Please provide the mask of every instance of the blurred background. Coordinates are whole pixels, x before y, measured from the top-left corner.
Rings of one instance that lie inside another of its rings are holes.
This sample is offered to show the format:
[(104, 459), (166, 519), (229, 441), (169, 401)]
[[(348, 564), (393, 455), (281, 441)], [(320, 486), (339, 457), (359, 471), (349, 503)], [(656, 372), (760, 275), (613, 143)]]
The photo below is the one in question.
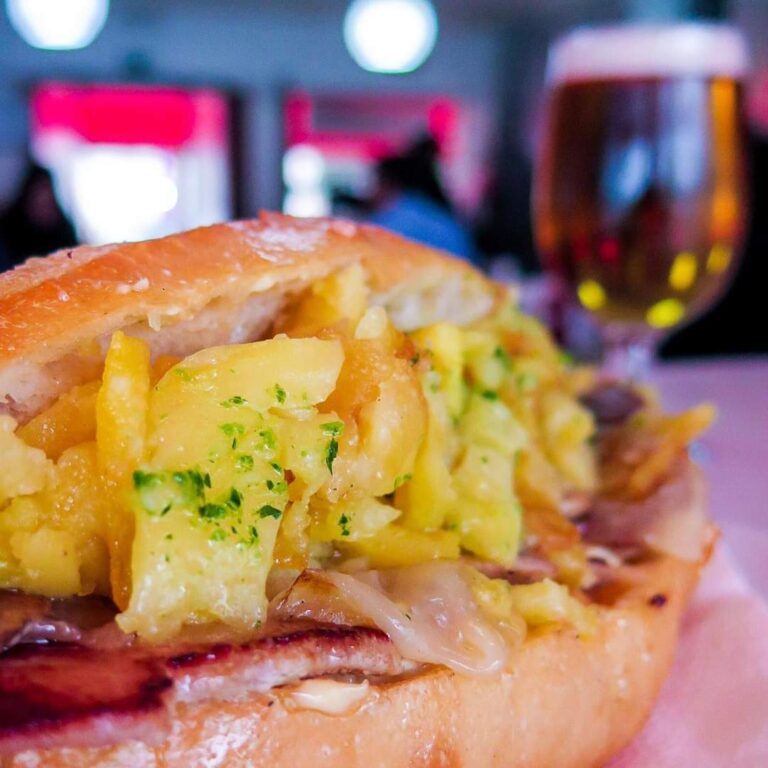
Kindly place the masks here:
[[(340, 214), (374, 221), (456, 252), (499, 277), (522, 280), (526, 302), (545, 313), (549, 287), (543, 278), (531, 231), (530, 202), (531, 171), (542, 114), (547, 47), (555, 37), (576, 25), (619, 21), (728, 20), (742, 27), (751, 45), (754, 70), (744, 94), (751, 148), (752, 209), (742, 271), (726, 300), (708, 316), (671, 337), (664, 346), (666, 355), (753, 352), (768, 349), (768, 335), (755, 319), (765, 283), (763, 275), (768, 230), (768, 1), (756, 0), (395, 0), (396, 9), (378, 17), (374, 2), (339, 0), (46, 0), (5, 0), (0, 22), (0, 258), (5, 269), (32, 253), (44, 253), (72, 242), (99, 243), (147, 238), (230, 218), (252, 216), (262, 207), (300, 215)], [(587, 318), (570, 321), (570, 344), (589, 357), (595, 340)], [(393, 189), (418, 190), (420, 198), (406, 209), (392, 210)]]

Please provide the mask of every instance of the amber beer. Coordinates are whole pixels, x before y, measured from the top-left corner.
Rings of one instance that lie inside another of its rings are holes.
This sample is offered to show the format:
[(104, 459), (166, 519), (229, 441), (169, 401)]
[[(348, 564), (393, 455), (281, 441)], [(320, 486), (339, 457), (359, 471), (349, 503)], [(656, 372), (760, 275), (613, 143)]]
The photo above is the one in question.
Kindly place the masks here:
[(730, 278), (743, 231), (745, 175), (741, 113), (742, 79), (747, 65), (742, 38), (732, 28), (712, 25), (684, 25), (675, 27), (620, 27), (576, 31), (554, 46), (549, 63), (550, 89), (547, 122), (538, 162), (533, 206), (538, 242), (545, 265), (557, 269), (584, 306), (605, 322), (670, 327), (688, 319), (713, 301)]

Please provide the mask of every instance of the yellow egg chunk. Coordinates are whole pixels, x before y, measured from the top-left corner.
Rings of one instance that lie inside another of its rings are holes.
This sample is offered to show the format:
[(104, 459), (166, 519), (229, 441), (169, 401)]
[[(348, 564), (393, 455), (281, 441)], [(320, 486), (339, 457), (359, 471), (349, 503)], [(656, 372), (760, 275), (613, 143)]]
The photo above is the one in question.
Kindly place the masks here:
[(16, 497), (0, 514), (0, 585), (55, 597), (93, 593), (110, 594), (106, 524), (111, 501), (102, 487), (97, 464), (95, 443), (86, 443), (66, 450), (53, 470), (47, 488), (33, 495)]
[(172, 637), (186, 624), (219, 621), (243, 633), (251, 630), (265, 618), (266, 606), (265, 586), (281, 519), (289, 501), (289, 479), (314, 487), (329, 478), (343, 425), (333, 414), (318, 414), (314, 406), (326, 399), (334, 387), (343, 362), (343, 348), (338, 341), (282, 338), (212, 349), (188, 357), (164, 376), (150, 395), (149, 460), (133, 473), (133, 506), (135, 517), (130, 604), (118, 620), (125, 631), (134, 631), (155, 641)]
[(311, 536), (313, 540), (323, 542), (329, 541), (352, 542), (376, 536), (384, 527), (398, 518), (401, 512), (393, 506), (383, 503), (374, 498), (365, 498), (331, 505), (321, 505), (314, 512), (315, 522), (312, 527)]
[(464, 341), (461, 329), (451, 323), (438, 323), (412, 333), (412, 338), (420, 352), (427, 355), (435, 370), (439, 375), (436, 386), (445, 396), (450, 414), (455, 416), (461, 413), (464, 401), (465, 387), (463, 376), (463, 363)]
[(458, 534), (452, 531), (421, 532), (409, 530), (395, 524), (390, 524), (379, 530), (375, 536), (341, 544), (342, 551), (352, 556), (365, 558), (370, 568), (386, 568), (410, 565), (437, 559), (458, 559), (460, 551)]
[(23, 568), (25, 578), (20, 585), (27, 591), (52, 597), (64, 597), (78, 594), (80, 587), (79, 561), (74, 537), (67, 531), (42, 528), (33, 532), (17, 531), (10, 537), (10, 549)]
[(522, 585), (508, 585), (508, 592), (511, 599), (511, 608), (522, 616), (530, 627), (535, 627), (552, 623), (561, 623), (566, 622), (573, 625), (580, 634), (589, 637), (595, 633), (597, 614), (594, 606), (586, 606), (571, 596), (567, 587), (549, 579), (545, 579), (540, 582)]
[(200, 456), (207, 454), (206, 442), (211, 429), (216, 430), (221, 423), (233, 423), (236, 430), (240, 414), (262, 412), (271, 409), (306, 409), (326, 399), (335, 386), (344, 358), (343, 346), (336, 340), (322, 340), (313, 338), (293, 339), (279, 337), (266, 341), (210, 348), (194, 354), (169, 370), (153, 389), (150, 408), (151, 447), (155, 461), (169, 463), (199, 460)]
[(521, 532), (522, 511), (513, 491), (514, 459), (488, 446), (469, 445), (455, 470), (454, 476), (458, 497), (454, 508), (448, 517), (449, 522), (459, 532), (462, 547), (481, 558), (507, 566), (513, 564), (517, 556)]
[(133, 517), (126, 499), (132, 471), (144, 458), (146, 444), (148, 401), (151, 374), (149, 349), (143, 341), (118, 332), (113, 335), (106, 357), (101, 387), (98, 393), (96, 405), (96, 429), (98, 460), (102, 476), (113, 497), (108, 519), (110, 558), (110, 574), (113, 598), (119, 607), (126, 606), (130, 588), (131, 543), (133, 538)]
[(453, 430), (446, 400), (427, 388), (424, 394), (428, 404), (428, 423), (426, 436), (416, 457), (412, 472), (402, 477), (395, 494), (395, 505), (404, 512), (400, 524), (414, 530), (434, 530), (443, 526), (447, 514), (457, 500), (450, 469), (456, 441), (451, 434)]
[(17, 433), (28, 445), (43, 450), (49, 458), (56, 460), (68, 448), (84, 442), (94, 440), (96, 431), (96, 398), (101, 384), (99, 380), (74, 388), (60, 397), (54, 404), (18, 429)]
[(589, 449), (588, 441), (595, 432), (594, 420), (590, 412), (575, 400), (562, 392), (554, 390), (548, 390), (541, 399), (542, 423), (544, 439), (547, 454), (557, 468), (572, 485), (581, 490), (590, 490), (596, 486), (596, 467), (593, 452)]
[(0, 454), (2, 458), (2, 471), (0, 471), (0, 505), (17, 496), (31, 494), (44, 488), (50, 476), (53, 465), (42, 450), (28, 446), (24, 441), (15, 434), (16, 422), (10, 416), (0, 415)]
[(291, 314), (283, 329), (294, 335), (307, 336), (315, 333), (324, 328), (331, 327), (346, 320), (352, 326), (358, 323), (366, 311), (368, 298), (370, 291), (367, 285), (365, 272), (360, 265), (353, 265), (313, 285)]

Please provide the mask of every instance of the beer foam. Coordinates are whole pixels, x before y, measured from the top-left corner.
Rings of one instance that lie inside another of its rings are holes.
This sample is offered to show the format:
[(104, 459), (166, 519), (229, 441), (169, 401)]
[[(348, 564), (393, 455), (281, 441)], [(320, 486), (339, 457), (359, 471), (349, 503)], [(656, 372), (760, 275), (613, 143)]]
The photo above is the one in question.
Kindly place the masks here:
[(749, 67), (749, 56), (744, 38), (737, 28), (731, 25), (710, 23), (683, 23), (670, 25), (638, 24), (577, 28), (556, 41), (550, 51), (547, 70), (547, 79), (550, 84), (597, 79), (636, 77), (674, 77), (687, 76), (706, 77), (719, 76), (739, 79), (745, 76)]

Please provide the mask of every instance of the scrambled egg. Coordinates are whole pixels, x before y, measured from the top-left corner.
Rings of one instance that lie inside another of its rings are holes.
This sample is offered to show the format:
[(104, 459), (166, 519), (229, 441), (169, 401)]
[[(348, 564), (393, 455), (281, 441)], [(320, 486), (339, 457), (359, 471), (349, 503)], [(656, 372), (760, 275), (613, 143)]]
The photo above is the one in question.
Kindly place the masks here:
[[(506, 567), (513, 565), (522, 544), (523, 518), (546, 539), (550, 519), (567, 525), (559, 510), (565, 494), (595, 490), (594, 422), (577, 397), (590, 380), (567, 364), (542, 327), (506, 300), (490, 316), (466, 328), (441, 322), (408, 335), (396, 330), (381, 307), (369, 306), (365, 274), (355, 266), (314, 285), (270, 340), (206, 349), (181, 360), (163, 358), (152, 362), (145, 342), (118, 332), (112, 338), (101, 381), (77, 387), (19, 430), (9, 417), (0, 417), (0, 450), (5, 460), (0, 488), (0, 586), (53, 596), (95, 593), (109, 594), (122, 610), (118, 620), (122, 628), (156, 640), (170, 637), (187, 623), (216, 621), (244, 631), (265, 619), (267, 578), (272, 568), (338, 567), (354, 559), (378, 569), (469, 555)], [(553, 605), (554, 618), (567, 613), (561, 588), (550, 581), (526, 590), (490, 588), (490, 593), (535, 624), (546, 619), (545, 603)], [(566, 537), (561, 550), (578, 573), (578, 540)]]

